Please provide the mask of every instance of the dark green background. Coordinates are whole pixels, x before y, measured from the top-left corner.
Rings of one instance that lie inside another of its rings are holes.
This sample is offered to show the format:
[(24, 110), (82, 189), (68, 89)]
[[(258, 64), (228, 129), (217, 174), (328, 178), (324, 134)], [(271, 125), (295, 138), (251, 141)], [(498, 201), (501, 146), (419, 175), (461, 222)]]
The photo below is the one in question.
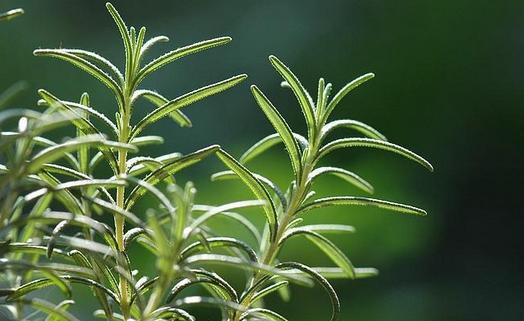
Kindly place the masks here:
[[(145, 151), (153, 155), (174, 151), (188, 152), (216, 142), (237, 156), (259, 138), (273, 131), (249, 93), (248, 84), (259, 84), (298, 132), (304, 129), (300, 111), (290, 92), (279, 87), (280, 79), (266, 59), (272, 53), (288, 64), (313, 94), (319, 77), (325, 77), (336, 89), (363, 73), (374, 72), (377, 77), (348, 96), (339, 106), (335, 116), (361, 120), (380, 129), (390, 139), (427, 157), (437, 169), (433, 174), (395, 156), (375, 151), (342, 151), (330, 158), (331, 163), (356, 171), (375, 184), (377, 196), (426, 208), (430, 214), (426, 219), (401, 216), (382, 211), (354, 208), (340, 208), (312, 213), (309, 220), (321, 222), (345, 222), (355, 225), (359, 233), (335, 240), (358, 266), (375, 266), (382, 271), (376, 279), (334, 282), (342, 300), (343, 320), (417, 321), (450, 320), (524, 320), (524, 308), (522, 178), (524, 95), (524, 1), (447, 0), (391, 1), (379, 0), (357, 1), (332, 0), (316, 1), (113, 1), (129, 25), (147, 26), (149, 36), (164, 34), (172, 40), (162, 48), (166, 50), (216, 36), (229, 35), (235, 39), (230, 45), (186, 58), (156, 73), (145, 85), (173, 98), (185, 92), (240, 72), (249, 74), (248, 81), (230, 91), (185, 109), (195, 123), (193, 129), (181, 129), (166, 119), (152, 131), (165, 136), (167, 142), (160, 148)], [(0, 11), (22, 6), (27, 14), (0, 27), (0, 90), (20, 79), (28, 81), (29, 89), (18, 101), (18, 106), (35, 106), (37, 88), (46, 88), (65, 100), (77, 99), (84, 90), (92, 94), (92, 104), (111, 115), (116, 109), (108, 91), (93, 79), (64, 63), (32, 56), (32, 49), (51, 47), (84, 48), (99, 53), (122, 65), (122, 47), (115, 27), (102, 1), (0, 1)], [(328, 298), (318, 290), (294, 288), (292, 301), (286, 305), (276, 298), (269, 303), (292, 320), (328, 320)], [(212, 171), (222, 169), (216, 161), (210, 161), (189, 173), (200, 191), (198, 201), (216, 204), (250, 196), (236, 183), (209, 183), (207, 177)], [(288, 161), (278, 149), (253, 164), (254, 168), (284, 184), (289, 177)], [(309, 243), (290, 243), (283, 256), (310, 262), (326, 262)], [(327, 179), (318, 185), (320, 191), (341, 194), (358, 192), (334, 180)], [(153, 263), (144, 259), (137, 268), (150, 272)], [(90, 320), (85, 306), (76, 308), (82, 320)], [(87, 296), (76, 301), (90, 303)]]

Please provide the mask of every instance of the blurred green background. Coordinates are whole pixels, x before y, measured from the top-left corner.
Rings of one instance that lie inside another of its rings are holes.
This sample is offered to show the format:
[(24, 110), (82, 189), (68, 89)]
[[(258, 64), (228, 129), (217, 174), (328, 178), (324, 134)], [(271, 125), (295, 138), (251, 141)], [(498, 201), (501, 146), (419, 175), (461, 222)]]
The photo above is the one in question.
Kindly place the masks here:
[[(153, 155), (175, 151), (189, 152), (216, 142), (237, 156), (258, 139), (273, 131), (252, 99), (248, 87), (253, 82), (261, 87), (299, 133), (305, 127), (293, 94), (279, 86), (281, 80), (266, 59), (272, 53), (289, 65), (311, 92), (316, 92), (317, 78), (324, 77), (337, 89), (362, 73), (373, 72), (378, 76), (348, 96), (339, 106), (335, 116), (360, 120), (380, 129), (388, 138), (425, 156), (436, 168), (434, 175), (396, 156), (372, 150), (341, 151), (329, 158), (331, 163), (357, 172), (375, 184), (377, 197), (408, 203), (427, 209), (430, 215), (425, 218), (399, 216), (384, 211), (355, 208), (340, 208), (312, 213), (309, 220), (320, 222), (343, 222), (356, 226), (357, 234), (335, 240), (358, 266), (374, 266), (382, 273), (375, 279), (334, 282), (342, 300), (343, 320), (365, 321), (524, 320), (524, 290), (521, 185), (524, 178), (522, 166), (524, 105), (524, 1), (451, 0), (441, 1), (330, 0), (270, 1), (151, 1), (125, 0), (113, 2), (129, 25), (147, 26), (149, 36), (164, 34), (172, 39), (159, 52), (216, 36), (229, 35), (235, 39), (230, 45), (186, 58), (156, 73), (145, 85), (171, 98), (198, 87), (240, 73), (248, 73), (248, 81), (227, 92), (185, 109), (195, 126), (185, 130), (166, 119), (152, 132), (166, 136), (164, 146), (144, 151)], [(117, 109), (107, 90), (95, 80), (62, 62), (32, 56), (32, 49), (50, 47), (85, 48), (99, 53), (122, 65), (122, 48), (117, 31), (101, 0), (77, 1), (66, 0), (0, 1), (0, 11), (22, 6), (27, 14), (0, 27), (0, 90), (19, 80), (26, 80), (30, 87), (16, 103), (20, 106), (35, 106), (37, 88), (44, 88), (67, 100), (77, 99), (84, 90), (92, 94), (92, 104), (110, 115)], [(181, 182), (190, 177), (197, 185), (199, 202), (215, 204), (250, 196), (243, 186), (235, 183), (209, 183), (209, 174), (223, 167), (212, 159), (182, 175)], [(325, 320), (329, 314), (328, 298), (319, 290), (295, 288), (289, 305), (276, 298), (269, 303), (291, 320)], [(291, 173), (283, 151), (276, 149), (250, 166), (284, 185)], [(289, 243), (282, 256), (310, 262), (327, 262), (308, 242)], [(320, 194), (355, 194), (359, 192), (328, 177), (317, 185)], [(92, 299), (86, 296), (76, 311), (83, 321), (92, 318), (86, 307)], [(152, 270), (152, 262), (144, 257), (138, 269)], [(253, 212), (254, 220), (262, 216)]]

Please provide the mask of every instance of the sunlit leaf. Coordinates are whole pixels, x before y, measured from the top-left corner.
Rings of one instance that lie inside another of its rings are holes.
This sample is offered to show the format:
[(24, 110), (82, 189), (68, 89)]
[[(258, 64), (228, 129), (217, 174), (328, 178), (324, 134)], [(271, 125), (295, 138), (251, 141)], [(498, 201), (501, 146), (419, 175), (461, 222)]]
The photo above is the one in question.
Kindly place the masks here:
[(331, 206), (338, 206), (342, 205), (349, 206), (369, 206), (376, 207), (393, 211), (408, 214), (424, 216), (428, 214), (424, 210), (408, 205), (382, 200), (364, 197), (348, 196), (342, 196), (338, 197), (328, 197), (315, 200), (301, 207), (297, 213), (304, 213), (313, 209)]
[(431, 171), (433, 171), (432, 165), (426, 160), (420, 156), (412, 152), (405, 148), (395, 144), (384, 141), (374, 139), (362, 138), (342, 138), (329, 143), (320, 149), (318, 159), (335, 150), (343, 148), (358, 147), (366, 147), (380, 149), (392, 152), (398, 154), (414, 161), (418, 163), (426, 168)]
[(340, 168), (334, 167), (321, 167), (317, 168), (310, 173), (309, 178), (310, 181), (314, 181), (317, 177), (323, 174), (330, 174), (340, 178), (368, 193), (372, 194), (375, 191), (372, 185), (362, 178), (354, 173)]
[(272, 65), (289, 85), (296, 97), (298, 101), (305, 118), (308, 129), (308, 135), (310, 139), (315, 136), (316, 121), (315, 116), (315, 109), (314, 104), (309, 94), (300, 82), (295, 74), (275, 56), (270, 56), (269, 59)]
[(150, 74), (156, 70), (185, 56), (205, 50), (229, 43), (232, 39), (229, 37), (221, 37), (196, 43), (183, 47), (177, 49), (173, 51), (167, 53), (155, 59), (143, 67), (138, 73), (136, 83), (140, 83), (146, 76)]
[(251, 89), (253, 95), (258, 104), (282, 139), (289, 155), (296, 178), (299, 178), (302, 170), (301, 156), (299, 147), (288, 124), (269, 100), (254, 84)]
[(229, 168), (237, 174), (240, 178), (249, 188), (257, 198), (265, 202), (263, 207), (266, 215), (266, 219), (269, 225), (271, 236), (273, 240), (278, 226), (278, 219), (272, 198), (260, 181), (257, 180), (249, 170), (242, 165), (226, 152), (220, 149), (217, 152), (217, 157)]

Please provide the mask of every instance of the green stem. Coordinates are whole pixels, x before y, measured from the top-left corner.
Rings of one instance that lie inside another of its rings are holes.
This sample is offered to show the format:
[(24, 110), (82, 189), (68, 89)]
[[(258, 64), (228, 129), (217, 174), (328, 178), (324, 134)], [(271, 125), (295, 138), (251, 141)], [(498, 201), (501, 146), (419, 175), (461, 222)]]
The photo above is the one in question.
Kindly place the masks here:
[[(121, 117), (120, 125), (119, 141), (123, 143), (127, 143), (129, 134), (130, 110), (131, 110), (128, 97), (124, 101), (124, 106)], [(127, 282), (124, 277), (120, 276), (119, 278), (120, 296), (120, 303), (121, 311), (125, 319), (129, 318), (129, 306), (128, 287)], [(125, 226), (124, 217), (118, 214), (114, 219), (116, 238), (118, 249), (122, 254), (125, 250), (124, 238)], [(126, 174), (127, 170), (127, 150), (118, 150), (118, 176), (122, 176)], [(118, 186), (116, 193), (116, 206), (124, 210), (125, 206), (125, 186)]]

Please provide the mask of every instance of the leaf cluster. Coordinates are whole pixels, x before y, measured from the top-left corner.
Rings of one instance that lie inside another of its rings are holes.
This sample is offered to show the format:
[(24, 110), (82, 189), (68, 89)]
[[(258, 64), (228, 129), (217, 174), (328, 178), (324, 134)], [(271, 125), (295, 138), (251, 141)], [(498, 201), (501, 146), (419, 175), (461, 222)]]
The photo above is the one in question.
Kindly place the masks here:
[[(72, 284), (88, 287), (99, 303), (93, 314), (105, 320), (159, 321), (164, 320), (194, 320), (191, 305), (209, 305), (219, 308), (223, 320), (287, 320), (282, 315), (264, 304), (264, 297), (276, 293), (288, 301), (291, 282), (303, 286), (320, 286), (329, 296), (332, 306), (331, 320), (337, 319), (341, 303), (329, 279), (357, 279), (377, 275), (375, 268), (356, 268), (346, 255), (325, 235), (354, 233), (353, 226), (334, 224), (306, 224), (304, 218), (309, 211), (330, 206), (372, 206), (404, 214), (426, 215), (425, 211), (416, 207), (360, 195), (317, 197), (313, 188), (315, 182), (324, 175), (333, 175), (369, 194), (373, 193), (373, 185), (347, 169), (323, 165), (328, 155), (337, 150), (366, 147), (393, 152), (432, 170), (431, 166), (423, 157), (389, 141), (373, 127), (351, 119), (329, 120), (333, 111), (351, 91), (374, 76), (367, 74), (350, 82), (331, 97), (332, 85), (320, 78), (315, 101), (291, 70), (275, 56), (269, 56), (270, 63), (283, 79), (282, 86), (291, 90), (305, 119), (308, 131), (304, 136), (294, 131), (267, 96), (255, 85), (250, 87), (255, 101), (275, 129), (275, 133), (262, 138), (243, 154), (238, 160), (218, 145), (211, 145), (186, 154), (176, 152), (152, 157), (141, 152), (142, 147), (162, 143), (162, 137), (143, 134), (156, 123), (167, 116), (181, 127), (193, 126), (183, 108), (238, 85), (248, 77), (244, 73), (202, 87), (172, 99), (142, 85), (144, 80), (158, 70), (182, 58), (230, 43), (231, 37), (220, 37), (187, 45), (146, 61), (150, 48), (168, 41), (164, 35), (146, 39), (146, 28), (128, 27), (115, 8), (109, 2), (106, 7), (118, 30), (124, 47), (124, 64), (122, 69), (107, 59), (93, 52), (79, 49), (37, 49), (33, 54), (64, 61), (85, 72), (107, 87), (115, 100), (115, 115), (109, 115), (97, 108), (86, 91), (75, 101), (64, 100), (44, 89), (39, 90), (38, 111), (30, 109), (6, 109), (0, 112), (0, 153), (2, 160), (0, 171), (0, 299), (6, 301), (0, 307), (0, 316), (8, 320), (32, 320), (43, 312), (47, 321), (74, 321), (79, 319), (69, 312), (75, 297)], [(212, 175), (211, 180), (240, 179), (255, 198), (219, 205), (196, 203), (196, 189), (191, 181), (181, 185), (175, 179), (180, 171), (213, 156), (221, 161), (227, 170)], [(247, 168), (247, 164), (270, 148), (282, 143), (289, 157), (293, 178), (284, 189), (268, 178)], [(279, 252), (291, 238), (302, 238), (312, 243), (333, 262), (333, 266), (308, 266), (298, 261), (280, 261)], [(144, 248), (154, 259), (155, 274), (149, 276), (136, 269), (137, 259), (128, 251), (134, 246)], [(217, 220), (226, 220), (245, 229), (255, 242), (239, 239), (216, 231), (211, 223)], [(245, 286), (239, 290), (217, 272), (219, 266), (245, 271)], [(265, 226), (257, 226), (241, 213), (245, 208), (258, 208), (265, 218)], [(58, 289), (63, 296), (62, 302), (49, 302), (39, 298), (41, 291), (48, 288)], [(65, 127), (74, 128), (75, 136), (60, 142), (49, 138), (54, 131)], [(139, 100), (151, 105), (151, 111), (139, 121), (134, 121), (133, 114)], [(361, 136), (329, 140), (333, 131), (353, 130)], [(191, 287), (201, 287), (207, 294), (188, 296), (184, 290)], [(0, 19), (9, 19), (20, 11), (0, 15)], [(110, 177), (100, 177), (103, 168), (110, 169)], [(143, 203), (147, 195), (147, 209), (143, 212), (137, 204)]]

